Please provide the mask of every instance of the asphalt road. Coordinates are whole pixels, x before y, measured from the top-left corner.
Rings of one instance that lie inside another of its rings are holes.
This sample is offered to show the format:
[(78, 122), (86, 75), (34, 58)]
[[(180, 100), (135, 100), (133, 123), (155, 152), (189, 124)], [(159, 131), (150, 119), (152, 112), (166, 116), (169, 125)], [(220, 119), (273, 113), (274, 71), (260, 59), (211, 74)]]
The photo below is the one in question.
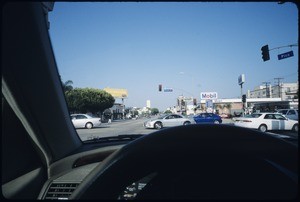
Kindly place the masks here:
[[(144, 128), (143, 123), (148, 119), (142, 118), (142, 119), (132, 120), (134, 119), (124, 120), (117, 120), (110, 123), (103, 123), (100, 127), (89, 129), (77, 129), (77, 132), (80, 137), (82, 141), (94, 138), (95, 137), (105, 137), (121, 135), (140, 134), (149, 134), (158, 130), (154, 129), (148, 129)], [(291, 137), (297, 140), (298, 140), (298, 133), (297, 133), (290, 131), (271, 131), (272, 134), (278, 135), (284, 138), (289, 138)], [(233, 124), (232, 120), (228, 119), (223, 119), (223, 123), (221, 124)]]
[(102, 123), (100, 127), (89, 129), (77, 129), (77, 131), (82, 141), (95, 137), (105, 137), (121, 135), (140, 134), (148, 134), (155, 131), (155, 129), (148, 129), (144, 128), (143, 123), (148, 119), (138, 119), (136, 120), (130, 119), (128, 120), (120, 120), (114, 121), (110, 123)]

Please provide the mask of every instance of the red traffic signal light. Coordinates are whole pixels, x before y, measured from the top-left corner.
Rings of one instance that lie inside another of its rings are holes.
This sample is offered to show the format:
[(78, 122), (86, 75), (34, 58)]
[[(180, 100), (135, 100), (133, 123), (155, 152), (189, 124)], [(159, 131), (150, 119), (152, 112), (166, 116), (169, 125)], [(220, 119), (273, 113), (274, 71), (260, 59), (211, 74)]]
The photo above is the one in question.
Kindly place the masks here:
[(270, 60), (269, 51), (268, 45), (266, 45), (261, 48), (262, 53), (262, 57), (263, 61), (265, 61)]
[(197, 105), (197, 101), (194, 97), (193, 101), (193, 105)]
[(242, 102), (245, 103), (246, 103), (246, 95), (244, 93), (242, 96)]
[(159, 84), (159, 91), (162, 91), (162, 86), (163, 85)]

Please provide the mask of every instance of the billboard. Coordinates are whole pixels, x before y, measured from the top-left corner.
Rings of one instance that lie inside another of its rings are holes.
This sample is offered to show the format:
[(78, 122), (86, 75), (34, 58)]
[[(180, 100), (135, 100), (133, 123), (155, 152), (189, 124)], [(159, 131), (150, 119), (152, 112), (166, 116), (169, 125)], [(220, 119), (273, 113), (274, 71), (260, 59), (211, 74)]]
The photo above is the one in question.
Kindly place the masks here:
[(128, 97), (128, 93), (127, 89), (121, 89), (107, 88), (102, 89), (107, 92), (108, 93), (109, 93), (115, 98), (126, 98)]
[(201, 91), (200, 98), (204, 100), (208, 100), (217, 99), (218, 98), (217, 93), (218, 92), (202, 92)]

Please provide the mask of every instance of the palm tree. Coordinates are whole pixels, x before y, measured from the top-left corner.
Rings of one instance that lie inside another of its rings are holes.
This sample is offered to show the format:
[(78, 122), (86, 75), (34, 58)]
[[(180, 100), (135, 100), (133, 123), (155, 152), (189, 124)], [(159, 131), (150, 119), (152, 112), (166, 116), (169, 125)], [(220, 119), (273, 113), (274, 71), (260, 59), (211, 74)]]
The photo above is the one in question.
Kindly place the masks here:
[(224, 106), (223, 104), (218, 104), (217, 107), (218, 108), (223, 111), (221, 112), (223, 112)]
[(224, 106), (229, 110), (229, 114), (231, 114), (231, 112), (232, 104), (230, 103), (228, 103)]
[(67, 91), (73, 90), (73, 86), (71, 85), (73, 85), (73, 81), (69, 80), (65, 81), (67, 82), (62, 83), (64, 92), (68, 92)]

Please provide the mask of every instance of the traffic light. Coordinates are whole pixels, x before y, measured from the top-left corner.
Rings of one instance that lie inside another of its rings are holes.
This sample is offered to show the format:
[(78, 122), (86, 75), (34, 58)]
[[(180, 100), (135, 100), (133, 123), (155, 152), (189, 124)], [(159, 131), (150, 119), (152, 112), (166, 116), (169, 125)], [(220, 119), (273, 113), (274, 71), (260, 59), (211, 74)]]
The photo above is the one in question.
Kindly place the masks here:
[(268, 45), (266, 45), (261, 48), (262, 53), (262, 57), (263, 61), (265, 61), (270, 60), (269, 51)]
[(244, 95), (246, 94), (242, 95), (242, 102), (245, 103), (246, 103), (246, 95)]
[(160, 93), (162, 90), (162, 86), (163, 85), (159, 84), (159, 89)]
[(197, 105), (197, 101), (195, 97), (193, 100), (193, 105)]

